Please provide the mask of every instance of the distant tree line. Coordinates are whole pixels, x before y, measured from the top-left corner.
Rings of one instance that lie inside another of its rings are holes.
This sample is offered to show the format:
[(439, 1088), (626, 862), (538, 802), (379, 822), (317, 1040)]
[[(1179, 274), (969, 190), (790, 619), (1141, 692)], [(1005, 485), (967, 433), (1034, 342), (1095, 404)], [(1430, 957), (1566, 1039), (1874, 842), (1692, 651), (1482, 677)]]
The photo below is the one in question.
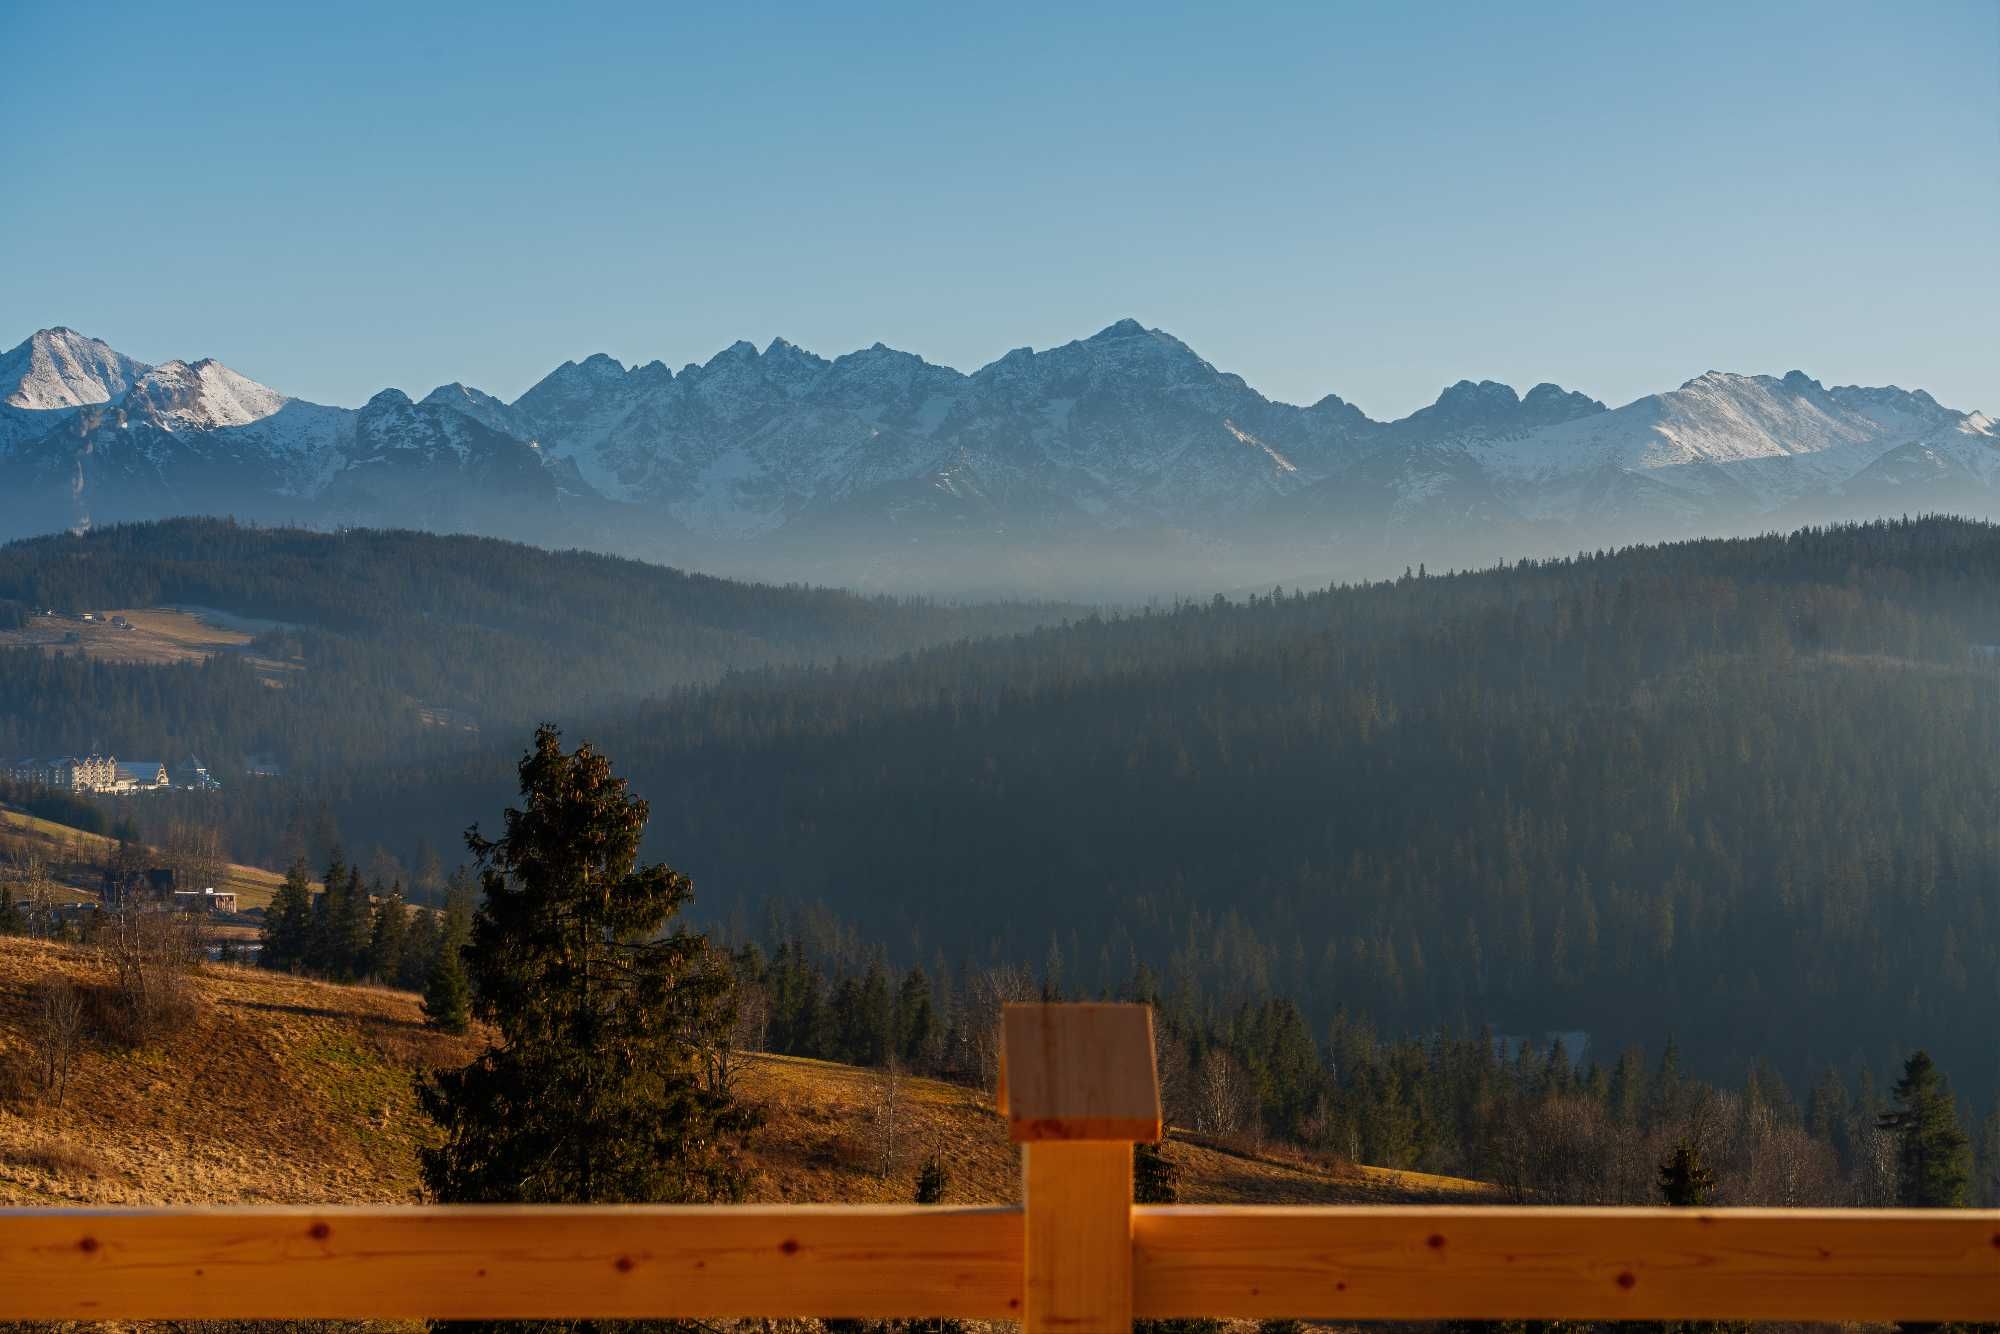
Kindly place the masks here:
[(2000, 1207), (2000, 1107), (1978, 1117), (1956, 1097), (1927, 1053), (1910, 1058), (1893, 1090), (1882, 1090), (1871, 1071), (1822, 1071), (1801, 1099), (1767, 1060), (1753, 1063), (1733, 1088), (1704, 1081), (1686, 1070), (1680, 1045), (1670, 1039), (1655, 1059), (1637, 1046), (1578, 1057), (1560, 1040), (1503, 1041), (1490, 1032), (1390, 1039), (1364, 1018), (1342, 1013), (1318, 1030), (1294, 1001), (1277, 997), (1218, 1011), (1163, 985), (1147, 967), (1110, 992), (1066, 992), (1058, 979), (1013, 966), (943, 965), (892, 972), (876, 951), (845, 935), (836, 941), (791, 939), (736, 947), (738, 1044), (758, 1050), (900, 1069), (990, 1087), (998, 1068), (993, 1043), (1001, 1005), (1012, 1000), (1114, 998), (1155, 1005), (1163, 1101), (1170, 1125), (1229, 1144), (1281, 1143), (1353, 1162), (1494, 1181), (1524, 1200), (1603, 1204), (1661, 1203), (1661, 1168), (1684, 1149), (1680, 1170), (1704, 1172), (1703, 1198), (1725, 1204), (1876, 1206), (1928, 1202)]
[(337, 851), (323, 874), (324, 889), (315, 893), (303, 858), (294, 861), (266, 911), (258, 963), (269, 969), (303, 973), (338, 982), (368, 982), (426, 992), (428, 1016), (440, 1026), (458, 1032), (466, 1028), (469, 998), (461, 954), (469, 938), (475, 904), (472, 881), (463, 871), (454, 874), (446, 888), (442, 911), (410, 907), (400, 883), (365, 885), (360, 867), (346, 864)]

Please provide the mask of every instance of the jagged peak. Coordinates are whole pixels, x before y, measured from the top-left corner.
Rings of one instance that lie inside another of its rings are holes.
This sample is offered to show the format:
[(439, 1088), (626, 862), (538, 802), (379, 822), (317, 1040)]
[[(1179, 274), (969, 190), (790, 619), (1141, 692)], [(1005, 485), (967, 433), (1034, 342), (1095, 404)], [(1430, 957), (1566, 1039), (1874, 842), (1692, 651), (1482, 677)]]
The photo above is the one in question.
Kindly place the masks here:
[(483, 405), (502, 406), (495, 396), (459, 381), (454, 381), (436, 387), (420, 401), (424, 404), (434, 404), (456, 405), (468, 402)]
[(117, 400), (149, 366), (119, 353), (110, 345), (63, 325), (38, 330), (17, 346), (0, 356), (0, 398), (10, 407), (43, 410), (85, 406)]
[(1475, 381), (1462, 379), (1442, 390), (1434, 406), (1504, 404), (1512, 407), (1521, 401), (1519, 395), (1510, 385), (1492, 380)]
[(747, 340), (739, 339), (714, 355), (701, 369), (707, 370), (727, 363), (757, 360), (760, 355), (755, 345)]
[(1147, 335), (1149, 331), (1134, 318), (1127, 317), (1118, 320), (1084, 341), (1094, 343)]
[(1731, 388), (1754, 382), (1755, 377), (1743, 374), (1710, 369), (1686, 381), (1678, 387), (1683, 391), (1703, 387)]

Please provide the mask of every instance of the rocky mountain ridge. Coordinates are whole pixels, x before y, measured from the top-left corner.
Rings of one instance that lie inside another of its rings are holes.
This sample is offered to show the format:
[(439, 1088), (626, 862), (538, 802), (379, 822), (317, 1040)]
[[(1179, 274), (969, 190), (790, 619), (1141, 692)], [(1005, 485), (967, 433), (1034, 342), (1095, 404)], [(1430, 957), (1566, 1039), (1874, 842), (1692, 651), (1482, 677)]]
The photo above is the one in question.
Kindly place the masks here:
[(0, 359), (0, 533), (20, 534), (117, 519), (205, 512), (310, 524), (395, 524), (597, 547), (759, 573), (918, 585), (944, 568), (1170, 554), (1175, 570), (1311, 567), (1404, 555), (1444, 562), (1887, 511), (1991, 509), (2000, 467), (2000, 432), (1988, 416), (1945, 408), (1920, 389), (1823, 385), (1798, 371), (1779, 377), (1710, 372), (1617, 408), (1547, 382), (1522, 395), (1506, 384), (1461, 380), (1410, 417), (1379, 423), (1333, 394), (1305, 407), (1270, 400), (1167, 333), (1128, 319), (1055, 349), (1016, 349), (970, 375), (879, 344), (829, 360), (783, 340), (733, 344), (702, 364), (626, 366), (602, 353), (562, 365), (511, 403), (458, 383), (415, 399), (387, 389), (357, 410), (305, 403), (207, 360), (148, 366), (67, 328), (40, 331)]

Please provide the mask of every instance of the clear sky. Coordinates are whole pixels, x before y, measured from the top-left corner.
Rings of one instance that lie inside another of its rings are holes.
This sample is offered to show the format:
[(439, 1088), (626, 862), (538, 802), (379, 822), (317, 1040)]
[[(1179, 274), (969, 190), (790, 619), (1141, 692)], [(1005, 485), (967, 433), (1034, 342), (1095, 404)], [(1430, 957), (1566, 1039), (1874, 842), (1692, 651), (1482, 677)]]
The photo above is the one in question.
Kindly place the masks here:
[(0, 26), (0, 347), (52, 323), (80, 328), (146, 361), (213, 356), (290, 394), (351, 405), (389, 384), (416, 393), (458, 379), (511, 398), (564, 358), (703, 360), (735, 339), (781, 336), (829, 356), (880, 340), (970, 370), (1017, 346), (1063, 343), (1131, 314), (1276, 397), (1305, 402), (1335, 391), (1378, 417), (1408, 413), (1458, 377), (1559, 381), (1617, 404), (1713, 368), (1929, 387), (1950, 405), (2000, 412), (2000, 2), (1990, 1), (1528, 4), (884, 5), (128, 4), (13, 4)]

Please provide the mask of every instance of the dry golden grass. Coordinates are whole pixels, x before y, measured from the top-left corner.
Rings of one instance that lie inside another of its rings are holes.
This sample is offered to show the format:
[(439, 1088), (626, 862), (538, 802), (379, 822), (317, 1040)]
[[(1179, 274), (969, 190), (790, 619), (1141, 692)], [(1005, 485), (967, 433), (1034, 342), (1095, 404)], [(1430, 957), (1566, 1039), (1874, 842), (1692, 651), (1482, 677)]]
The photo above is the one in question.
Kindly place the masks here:
[[(416, 1150), (430, 1130), (415, 1101), (413, 1074), (437, 1065), (462, 1063), (476, 1052), (476, 1040), (443, 1036), (422, 1026), (417, 998), (406, 993), (335, 986), (232, 967), (207, 967), (198, 980), (200, 1001), (194, 1021), (157, 1049), (134, 1052), (87, 1041), (60, 1109), (43, 1097), (0, 1105), (0, 1200), (20, 1204), (253, 1202), (384, 1202), (413, 1200), (417, 1192)], [(88, 950), (17, 939), (0, 939), (0, 1066), (27, 1067), (33, 1062), (30, 1033), (39, 985), (65, 976), (83, 986), (103, 985), (105, 973)]]
[[(806, 1202), (891, 1202), (911, 1200), (920, 1163), (931, 1152), (942, 1154), (951, 1175), (950, 1201), (962, 1203), (1007, 1203), (1019, 1199), (1019, 1160), (990, 1094), (934, 1080), (905, 1078), (900, 1083), (893, 1150), (886, 1154), (878, 1115), (883, 1099), (883, 1079), (875, 1072), (798, 1057), (752, 1057), (739, 1085), (743, 1098), (759, 1106), (766, 1120), (753, 1141), (754, 1195), (758, 1200)], [(1209, 1143), (1175, 1132), (1166, 1144), (1165, 1155), (1181, 1169), (1182, 1200), (1191, 1203), (1382, 1203), (1416, 1201), (1460, 1202), (1492, 1191), (1484, 1183), (1319, 1161), (1298, 1152), (1273, 1153)]]
[[(471, 1059), (481, 1039), (448, 1037), (423, 1027), (416, 995), (377, 988), (344, 987), (235, 967), (208, 966), (197, 979), (200, 1001), (194, 1022), (157, 1050), (131, 1052), (93, 1041), (78, 1057), (64, 1106), (27, 1094), (37, 987), (55, 977), (100, 986), (104, 971), (85, 949), (0, 937), (0, 1070), (17, 1096), (0, 1095), (0, 1204), (410, 1201), (418, 1196), (417, 1151), (432, 1132), (415, 1101), (414, 1078), (426, 1070)], [(885, 1202), (910, 1200), (923, 1156), (940, 1152), (949, 1167), (953, 1203), (1006, 1202), (1019, 1198), (1017, 1156), (988, 1094), (928, 1079), (901, 1079), (894, 1144), (886, 1163), (877, 1115), (884, 1083), (874, 1071), (790, 1057), (754, 1057), (743, 1069), (738, 1093), (764, 1117), (750, 1144), (751, 1199), (767, 1202)], [(1176, 1137), (1166, 1150), (1182, 1171), (1182, 1197), (1189, 1202), (1317, 1203), (1457, 1199), (1487, 1189), (1474, 1183), (1320, 1163), (1300, 1155), (1261, 1154)]]
[[(105, 619), (84, 623), (61, 617), (37, 616), (21, 628), (0, 633), (0, 647), (40, 646), (48, 651), (82, 652), (85, 656), (103, 661), (155, 665), (204, 660), (215, 653), (238, 648), (252, 640), (251, 634), (214, 625), (182, 610), (156, 609), (120, 609), (104, 612)], [(107, 619), (114, 614), (130, 620), (132, 629), (114, 628)], [(64, 642), (71, 633), (77, 636), (76, 642)]]
[[(155, 666), (202, 661), (218, 653), (241, 651), (255, 636), (239, 628), (218, 625), (195, 612), (173, 608), (109, 609), (89, 623), (58, 616), (35, 616), (20, 628), (0, 632), (0, 648), (37, 647), (48, 653), (78, 653), (98, 661)], [(247, 658), (268, 685), (281, 685), (287, 675), (300, 669), (300, 664), (248, 654)], [(130, 623), (130, 628), (115, 628), (109, 620), (120, 615)]]

